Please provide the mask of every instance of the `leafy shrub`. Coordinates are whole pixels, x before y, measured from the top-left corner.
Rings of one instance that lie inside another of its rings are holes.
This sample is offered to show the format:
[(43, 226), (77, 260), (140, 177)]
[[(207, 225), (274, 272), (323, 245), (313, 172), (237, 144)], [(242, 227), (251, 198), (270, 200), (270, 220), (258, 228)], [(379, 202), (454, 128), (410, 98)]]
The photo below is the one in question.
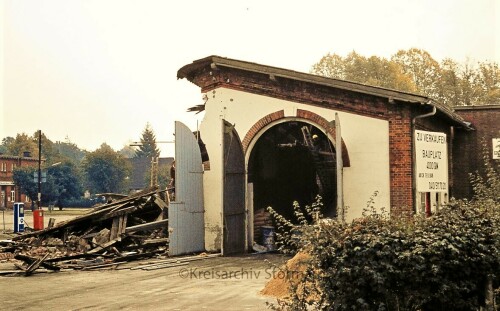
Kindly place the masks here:
[[(291, 289), (290, 299), (278, 302), (277, 309), (300, 310), (310, 309), (319, 310), (474, 310), (485, 304), (485, 289), (488, 284), (500, 289), (500, 204), (497, 191), (491, 189), (498, 185), (498, 172), (492, 167), (485, 179), (475, 177), (471, 180), (477, 195), (471, 200), (453, 201), (430, 218), (391, 218), (385, 213), (377, 213), (372, 205), (373, 199), (369, 201), (364, 217), (345, 225), (336, 221), (319, 219), (311, 224), (312, 208), (306, 207), (306, 215), (302, 215), (299, 206), (293, 206), (303, 221), (296, 226), (273, 213), (280, 225), (291, 229), (278, 236), (284, 250), (296, 250), (309, 253), (311, 260), (302, 283)], [(300, 239), (293, 237), (298, 231)]]

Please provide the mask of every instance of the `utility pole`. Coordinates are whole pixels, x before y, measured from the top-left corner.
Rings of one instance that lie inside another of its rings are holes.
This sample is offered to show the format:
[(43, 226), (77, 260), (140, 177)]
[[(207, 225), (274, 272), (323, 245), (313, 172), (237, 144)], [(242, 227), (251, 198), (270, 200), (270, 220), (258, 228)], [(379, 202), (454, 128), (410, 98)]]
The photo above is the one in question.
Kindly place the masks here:
[(38, 132), (38, 147), (39, 151), (38, 160), (38, 198), (37, 203), (38, 209), (41, 209), (41, 181), (42, 183), (41, 174), (41, 160), (42, 148), (41, 135), (42, 133), (40, 129)]

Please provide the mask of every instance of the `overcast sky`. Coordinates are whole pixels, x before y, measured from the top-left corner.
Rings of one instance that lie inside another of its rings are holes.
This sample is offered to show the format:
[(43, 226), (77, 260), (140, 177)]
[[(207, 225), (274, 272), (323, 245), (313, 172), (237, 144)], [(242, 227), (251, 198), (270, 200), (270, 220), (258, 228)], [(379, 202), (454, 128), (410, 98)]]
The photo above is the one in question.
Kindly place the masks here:
[[(3, 26), (0, 35), (0, 95), (0, 139), (24, 132), (31, 135), (40, 128), (52, 141), (65, 141), (66, 137), (80, 147), (92, 152), (105, 141), (117, 151), (132, 141), (138, 141), (147, 122), (151, 124), (158, 140), (173, 140), (174, 120), (180, 120), (194, 130), (202, 114), (187, 113), (186, 109), (202, 102), (199, 88), (187, 81), (176, 79), (177, 70), (192, 61), (211, 55), (215, 55), (305, 72), (326, 53), (345, 55), (354, 50), (363, 55), (389, 57), (401, 49), (416, 47), (426, 50), (437, 60), (448, 57), (464, 63), (467, 57), (474, 61), (494, 61), (500, 63), (500, 0), (371, 0), (279, 1), (275, 0), (217, 1), (193, 0), (173, 1), (151, 0), (1, 0), (0, 17)], [(162, 145), (162, 156), (173, 156), (172, 145)]]

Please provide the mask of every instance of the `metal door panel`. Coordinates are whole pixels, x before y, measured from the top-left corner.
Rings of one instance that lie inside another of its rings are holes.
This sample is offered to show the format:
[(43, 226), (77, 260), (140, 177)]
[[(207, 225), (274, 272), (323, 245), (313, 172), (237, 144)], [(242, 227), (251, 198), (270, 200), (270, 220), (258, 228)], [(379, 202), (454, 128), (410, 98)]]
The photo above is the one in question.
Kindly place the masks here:
[(196, 138), (187, 126), (180, 122), (175, 121), (175, 163), (176, 168), (175, 175), (175, 201), (170, 203), (168, 214), (169, 224), (169, 255), (176, 255), (200, 251), (204, 251), (204, 216), (203, 193), (203, 172), (200, 149)]

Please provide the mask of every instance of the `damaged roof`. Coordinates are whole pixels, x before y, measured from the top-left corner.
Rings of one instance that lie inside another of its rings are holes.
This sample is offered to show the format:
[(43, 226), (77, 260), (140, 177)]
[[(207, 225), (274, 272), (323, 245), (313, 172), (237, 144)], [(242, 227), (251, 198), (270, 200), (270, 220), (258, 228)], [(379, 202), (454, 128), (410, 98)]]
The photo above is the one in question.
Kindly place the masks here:
[(185, 78), (191, 82), (199, 71), (203, 68), (208, 67), (214, 68), (223, 67), (256, 73), (267, 74), (271, 79), (279, 78), (283, 78), (303, 82), (325, 86), (337, 89), (345, 90), (374, 96), (386, 98), (390, 101), (395, 101), (414, 104), (430, 105), (437, 108), (437, 110), (458, 125), (466, 129), (471, 130), (470, 123), (465, 121), (460, 115), (456, 114), (452, 108), (426, 96), (385, 88), (354, 82), (332, 78), (286, 69), (222, 57), (213, 55), (208, 57), (197, 60), (180, 68), (177, 73), (177, 78), (181, 79)]

